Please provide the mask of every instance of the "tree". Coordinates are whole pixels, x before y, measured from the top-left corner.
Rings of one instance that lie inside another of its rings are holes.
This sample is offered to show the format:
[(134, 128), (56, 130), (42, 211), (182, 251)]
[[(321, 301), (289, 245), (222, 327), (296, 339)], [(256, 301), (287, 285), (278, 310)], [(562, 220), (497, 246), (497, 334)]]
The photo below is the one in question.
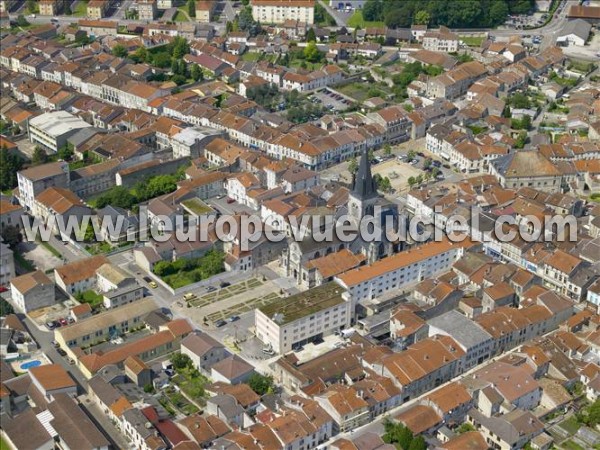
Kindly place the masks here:
[(432, 160), (428, 158), (424, 161), (423, 166), (425, 170), (426, 170), (430, 168), (432, 164)]
[(274, 385), (272, 376), (265, 376), (258, 373), (254, 373), (248, 380), (248, 384), (252, 390), (256, 393), (261, 396), (265, 394), (273, 391)]
[(415, 14), (415, 18), (414, 20), (415, 24), (422, 25), (428, 25), (431, 19), (430, 13), (424, 10), (420, 10)]
[(70, 3), (71, 3), (70, 1), (66, 1), (65, 3), (64, 12), (65, 15), (72, 15), (72, 12)]
[(358, 162), (356, 157), (353, 157), (349, 162), (348, 170), (353, 176), (358, 170)]
[(411, 150), (407, 152), (407, 159), (409, 162), (416, 158), (416, 152), (413, 150)]
[(523, 149), (526, 143), (527, 139), (527, 132), (523, 131), (521, 131), (518, 136), (515, 142), (515, 148), (519, 149)]
[(319, 51), (315, 42), (314, 41), (308, 43), (303, 52), (305, 57), (308, 62), (315, 62), (319, 61), (321, 56)]
[(413, 438), (408, 448), (408, 450), (427, 450), (427, 445), (425, 440), (422, 436), (418, 436)]
[(600, 399), (598, 399), (587, 408), (587, 415), (586, 422), (588, 426), (594, 427), (600, 423)]
[(401, 423), (390, 422), (389, 420), (384, 423), (385, 434), (383, 435), (383, 439), (386, 443), (397, 444), (403, 449), (409, 449), (413, 440), (413, 434), (411, 430), (407, 427)]
[(364, 20), (369, 21), (380, 21), (382, 17), (383, 9), (383, 5), (381, 0), (367, 0), (364, 4), (362, 13)]
[(473, 425), (467, 422), (465, 422), (458, 427), (456, 431), (458, 434), (462, 434), (466, 432), (475, 431), (475, 429)]
[(11, 304), (7, 302), (4, 298), (0, 298), (0, 316), (6, 317), (4, 316), (6, 316), (14, 313), (14, 310)]
[(189, 44), (185, 38), (180, 36), (176, 36), (172, 42), (167, 46), (167, 52), (171, 54), (175, 59), (182, 59), (185, 55), (189, 53), (190, 49)]
[(255, 23), (252, 13), (252, 7), (244, 7), (240, 12), (238, 18), (238, 25), (241, 31), (247, 31), (251, 29)]
[(389, 156), (393, 155), (392, 154), (392, 148), (390, 144), (388, 143), (386, 143), (383, 148), (384, 150), (384, 155)]
[(193, 367), (193, 363), (190, 358), (186, 355), (181, 353), (176, 353), (171, 356), (170, 360), (173, 365), (173, 368), (178, 371), (184, 369)]
[(190, 18), (195, 18), (196, 16), (196, 1), (194, 0), (188, 0), (187, 7), (188, 14)]
[(6, 146), (3, 146), (0, 150), (0, 190), (5, 190), (12, 189), (17, 186), (17, 173), (23, 166), (24, 162), (22, 158), (7, 150)]
[(198, 64), (193, 64), (190, 69), (190, 75), (193, 80), (197, 82), (197, 81), (201, 81), (203, 78), (203, 74), (202, 70)]
[(23, 15), (18, 15), (16, 23), (18, 27), (26, 27), (30, 25), (30, 24), (25, 18)]
[(112, 49), (112, 55), (118, 57), (123, 58), (127, 56), (128, 52), (126, 48), (121, 44), (116, 44)]
[(8, 245), (11, 249), (15, 249), (18, 244), (22, 241), (22, 236), (17, 226), (13, 225), (7, 225), (3, 227), (1, 234), (2, 239), (6, 245)]
[(226, 33), (228, 34), (234, 31), (234, 25), (232, 21), (227, 21), (226, 24)]
[(139, 47), (138, 47), (132, 56), (138, 63), (144, 62), (148, 62), (149, 55), (147, 50), (143, 45)]
[(413, 176), (412, 176), (407, 179), (410, 188), (414, 187), (416, 184), (416, 178)]
[(69, 143), (68, 142), (56, 152), (59, 159), (61, 159), (65, 161), (70, 161), (74, 154), (73, 146)]
[(492, 1), (488, 11), (488, 26), (494, 26), (503, 23), (508, 15), (509, 11), (509, 8), (506, 2), (502, 1)]
[(33, 153), (32, 158), (32, 164), (35, 165), (43, 164), (47, 162), (48, 160), (48, 156), (44, 150), (40, 147), (36, 146)]
[(306, 35), (306, 42), (316, 42), (316, 34), (313, 28), (311, 27), (308, 31)]
[(173, 76), (172, 75), (171, 80), (178, 86), (180, 86), (186, 83), (187, 82), (187, 78), (186, 77), (182, 75), (177, 74)]
[(36, 0), (27, 0), (26, 4), (27, 6), (27, 10), (28, 10), (30, 14), (37, 13), (39, 10), (39, 8)]
[(158, 68), (166, 68), (170, 66), (171, 64), (171, 57), (168, 53), (164, 52), (160, 52), (160, 53), (155, 54), (152, 59), (152, 64)]

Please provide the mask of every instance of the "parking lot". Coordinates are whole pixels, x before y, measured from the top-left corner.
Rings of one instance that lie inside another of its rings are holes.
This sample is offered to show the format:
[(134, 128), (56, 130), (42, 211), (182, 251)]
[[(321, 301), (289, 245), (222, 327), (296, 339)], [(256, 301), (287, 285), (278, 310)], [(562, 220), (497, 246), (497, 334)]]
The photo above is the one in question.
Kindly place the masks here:
[(316, 92), (308, 99), (314, 103), (318, 103), (322, 104), (324, 108), (330, 111), (342, 111), (347, 109), (351, 106), (351, 102), (346, 99), (340, 95), (334, 93), (327, 90), (323, 90)]

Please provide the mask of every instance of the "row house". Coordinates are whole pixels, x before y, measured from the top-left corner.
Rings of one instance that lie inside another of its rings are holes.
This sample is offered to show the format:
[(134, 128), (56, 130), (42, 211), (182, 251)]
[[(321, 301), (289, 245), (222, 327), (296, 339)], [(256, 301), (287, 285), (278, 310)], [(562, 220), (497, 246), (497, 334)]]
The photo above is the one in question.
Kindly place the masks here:
[(410, 133), (413, 125), (412, 121), (408, 116), (405, 110), (400, 106), (394, 105), (369, 114), (367, 117), (373, 122), (383, 127), (386, 132), (386, 141), (389, 143), (396, 143), (405, 141), (410, 139)]
[(339, 67), (332, 65), (327, 65), (320, 70), (312, 72), (307, 75), (304, 75), (291, 72), (286, 73), (283, 77), (282, 89), (290, 91), (295, 89), (299, 92), (305, 92), (314, 90), (338, 83), (344, 79), (344, 72)]
[(446, 27), (440, 27), (439, 31), (427, 31), (422, 38), (422, 44), (424, 49), (426, 50), (438, 52), (449, 53), (457, 52), (459, 47), (459, 37), (457, 34), (453, 33)]
[(476, 81), (484, 76), (487, 72), (486, 66), (477, 61), (473, 61), (461, 65), (456, 68), (427, 81), (427, 96), (433, 98), (441, 98), (452, 99), (460, 96), (466, 93), (469, 87)]

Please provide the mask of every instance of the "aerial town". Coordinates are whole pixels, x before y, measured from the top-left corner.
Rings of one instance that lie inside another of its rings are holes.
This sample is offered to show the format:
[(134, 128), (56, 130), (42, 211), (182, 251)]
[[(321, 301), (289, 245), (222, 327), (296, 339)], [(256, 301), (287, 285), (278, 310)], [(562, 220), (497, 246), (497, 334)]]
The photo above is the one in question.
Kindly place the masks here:
[(312, 450), (569, 450), (600, 449), (600, 0), (0, 0), (0, 450), (33, 450)]

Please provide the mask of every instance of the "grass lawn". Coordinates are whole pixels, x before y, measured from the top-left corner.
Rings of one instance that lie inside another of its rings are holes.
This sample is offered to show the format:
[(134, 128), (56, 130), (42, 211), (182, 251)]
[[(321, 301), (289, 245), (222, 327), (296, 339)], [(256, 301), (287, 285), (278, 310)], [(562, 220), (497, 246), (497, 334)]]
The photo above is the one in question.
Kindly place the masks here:
[(306, 69), (311, 71), (320, 70), (323, 66), (323, 64), (319, 63), (312, 63), (297, 59), (292, 61), (291, 60), (290, 67), (298, 69), (302, 66), (303, 62), (306, 64)]
[(188, 17), (184, 12), (180, 11), (178, 11), (174, 17), (173, 21), (174, 20), (176, 22), (189, 22), (189, 18)]
[(171, 387), (166, 387), (163, 392), (165, 396), (174, 408), (180, 411), (186, 415), (191, 415), (196, 413), (200, 410), (195, 405), (191, 403), (186, 399), (182, 393), (178, 392), (175, 388)]
[(245, 52), (241, 57), (242, 60), (248, 62), (255, 62), (259, 60), (261, 56), (261, 53), (255, 52)]
[(590, 200), (595, 202), (600, 203), (600, 193), (592, 193), (589, 198)]
[(204, 388), (209, 382), (207, 378), (200, 374), (194, 369), (190, 370), (189, 368), (180, 370), (173, 378), (172, 381), (190, 398), (201, 405), (205, 405), (205, 396), (206, 396)]
[(581, 425), (577, 420), (575, 416), (572, 416), (558, 425), (572, 435), (576, 433), (581, 426)]
[(92, 290), (88, 290), (80, 293), (76, 295), (77, 300), (83, 303), (89, 303), (93, 310), (99, 307), (103, 304), (103, 299), (102, 295), (98, 294)]
[(10, 450), (11, 447), (8, 444), (3, 437), (0, 436), (0, 450)]
[(58, 258), (62, 259), (62, 255), (52, 246), (47, 242), (40, 242), (43, 247), (44, 247), (51, 253)]
[(110, 252), (113, 248), (109, 242), (103, 241), (104, 242), (100, 242), (92, 244), (86, 245), (85, 247), (88, 252), (93, 255), (101, 254)]
[(28, 272), (35, 271), (36, 267), (29, 261), (25, 259), (21, 253), (17, 251), (16, 250), (13, 254), (16, 263), (23, 269)]
[(571, 450), (585, 450), (585, 448), (575, 442), (571, 440), (564, 441), (561, 445), (563, 448)]
[(480, 47), (484, 40), (484, 37), (476, 36), (460, 36), (460, 40), (462, 40), (465, 44), (465, 45), (473, 47)]
[(384, 22), (376, 21), (365, 21), (361, 10), (356, 10), (352, 16), (348, 20), (347, 25), (352, 28), (361, 27), (361, 29), (368, 27), (383, 27), (385, 26)]
[(78, 17), (83, 17), (87, 16), (87, 6), (88, 0), (79, 0), (75, 6), (72, 10), (73, 16)]

